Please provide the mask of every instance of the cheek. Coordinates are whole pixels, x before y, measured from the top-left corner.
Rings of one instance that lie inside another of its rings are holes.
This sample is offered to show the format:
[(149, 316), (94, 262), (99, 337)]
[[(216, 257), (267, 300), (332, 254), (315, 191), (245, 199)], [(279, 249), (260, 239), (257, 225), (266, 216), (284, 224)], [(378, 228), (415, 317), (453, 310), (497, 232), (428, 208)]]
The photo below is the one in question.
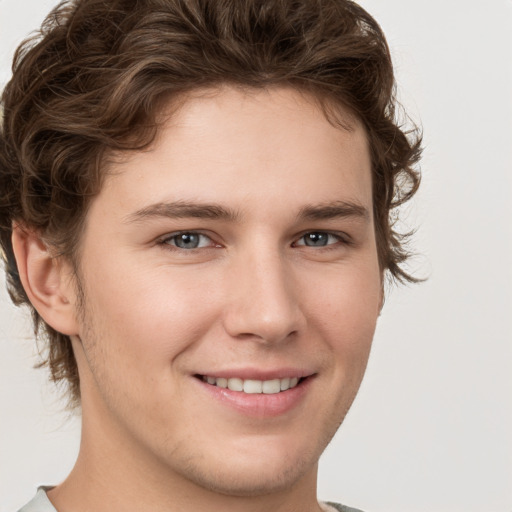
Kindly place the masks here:
[(346, 371), (354, 367), (360, 367), (364, 370), (370, 349), (380, 309), (381, 295), (381, 282), (378, 268), (374, 273), (371, 267), (367, 267), (360, 272), (351, 269), (326, 278), (324, 282), (324, 290), (322, 294), (318, 293), (310, 302), (310, 321), (315, 323), (315, 329), (321, 332), (323, 337), (334, 356), (339, 358)]
[(102, 273), (95, 273), (86, 279), (86, 296), (89, 319), (94, 319), (94, 329), (97, 335), (108, 339), (108, 346), (106, 350), (115, 351), (118, 359), (132, 360), (139, 370), (145, 361), (166, 368), (171, 360), (203, 336), (210, 327), (212, 319), (215, 315), (216, 301), (208, 291), (207, 284), (197, 279), (188, 272), (176, 272), (164, 267), (149, 271), (140, 265), (125, 265), (131, 269), (123, 272), (123, 266), (120, 264), (109, 268), (102, 267)]

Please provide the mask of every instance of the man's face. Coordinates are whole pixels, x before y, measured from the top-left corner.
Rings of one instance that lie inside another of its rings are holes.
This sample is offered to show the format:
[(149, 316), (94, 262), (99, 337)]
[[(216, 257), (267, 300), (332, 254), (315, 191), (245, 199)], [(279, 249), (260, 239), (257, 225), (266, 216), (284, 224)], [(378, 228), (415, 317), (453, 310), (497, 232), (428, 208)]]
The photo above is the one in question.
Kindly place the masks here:
[(381, 303), (382, 286), (375, 242), (369, 153), (363, 128), (353, 119), (351, 131), (331, 125), (313, 100), (287, 87), (244, 93), (228, 87), (191, 97), (167, 120), (151, 150), (131, 154), (111, 167), (112, 173), (91, 205), (81, 246), (79, 274), (84, 300), (74, 345), (80, 372), (84, 422), (84, 443), (126, 465), (131, 464), (159, 479), (172, 476), (227, 494), (251, 495), (286, 488), (315, 476), (318, 458), (344, 418), (362, 380)]

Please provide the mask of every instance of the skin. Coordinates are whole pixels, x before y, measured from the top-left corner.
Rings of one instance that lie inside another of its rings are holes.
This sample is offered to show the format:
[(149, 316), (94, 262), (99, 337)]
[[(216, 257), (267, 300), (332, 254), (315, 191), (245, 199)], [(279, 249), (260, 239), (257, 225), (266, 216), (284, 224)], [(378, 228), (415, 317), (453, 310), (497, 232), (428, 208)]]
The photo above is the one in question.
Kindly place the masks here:
[[(350, 129), (332, 126), (312, 98), (286, 87), (244, 92), (227, 86), (216, 90), (190, 95), (165, 122), (151, 150), (125, 155), (112, 165), (112, 172), (90, 207), (81, 244), (77, 283), (67, 263), (47, 259), (44, 273), (30, 275), (31, 254), (44, 259), (44, 247), (28, 235), (18, 235), (17, 248), (28, 262), (25, 280), (35, 302), (47, 297), (39, 309), (47, 321), (71, 336), (80, 374), (83, 416), (82, 444), (76, 466), (66, 481), (48, 494), (59, 512), (95, 510), (210, 511), (319, 511), (316, 495), (317, 461), (350, 407), (362, 380), (382, 300), (382, 278), (378, 263), (372, 212), (371, 165), (364, 128), (340, 108), (338, 112)], [(309, 379), (292, 406), (277, 415), (263, 398), (259, 409), (241, 410), (211, 394), (198, 376), (240, 371), (250, 372), (301, 370)], [(177, 232), (199, 233), (199, 247), (190, 249), (177, 247)], [(306, 245), (320, 237), (325, 245)]]

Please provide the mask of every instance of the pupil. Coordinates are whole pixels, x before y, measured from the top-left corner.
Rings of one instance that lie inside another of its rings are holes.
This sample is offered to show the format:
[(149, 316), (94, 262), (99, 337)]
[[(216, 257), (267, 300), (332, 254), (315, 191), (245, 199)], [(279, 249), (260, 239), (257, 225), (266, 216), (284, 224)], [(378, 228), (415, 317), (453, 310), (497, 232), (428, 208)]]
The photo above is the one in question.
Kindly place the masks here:
[(199, 244), (199, 235), (192, 233), (184, 233), (177, 236), (176, 241), (176, 245), (181, 248), (191, 249), (192, 248), (197, 248)]
[(322, 233), (318, 232), (320, 233), (309, 233), (305, 238), (305, 244), (308, 246), (325, 246), (327, 243), (328, 239), (328, 235), (326, 233)]

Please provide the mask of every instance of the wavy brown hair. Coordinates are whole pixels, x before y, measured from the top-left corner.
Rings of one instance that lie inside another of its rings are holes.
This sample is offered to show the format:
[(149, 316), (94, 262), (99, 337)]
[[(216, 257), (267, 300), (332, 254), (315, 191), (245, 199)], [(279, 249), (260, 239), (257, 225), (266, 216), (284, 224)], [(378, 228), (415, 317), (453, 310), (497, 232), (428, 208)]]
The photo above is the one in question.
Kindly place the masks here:
[(82, 226), (91, 199), (100, 189), (105, 173), (105, 158), (113, 152), (145, 148), (154, 139), (157, 128), (155, 120), (162, 101), (195, 89), (229, 83), (248, 88), (263, 88), (275, 85), (291, 85), (329, 103), (346, 107), (365, 125), (372, 159), (374, 212), (380, 268), (398, 281), (416, 281), (402, 266), (408, 256), (404, 244), (406, 236), (395, 229), (393, 210), (413, 196), (420, 182), (416, 166), (420, 153), (420, 137), (417, 130), (406, 132), (396, 115), (395, 84), (392, 63), (386, 40), (376, 21), (356, 3), (346, 0), (132, 0), (79, 0), (62, 2), (47, 17), (37, 35), (24, 42), (14, 54), (13, 77), (2, 93), (3, 117), (0, 134), (0, 240), (8, 281), (8, 290), (15, 304), (28, 304), (32, 311), (36, 334), (46, 339), (48, 351), (42, 363), (49, 366), (53, 380), (69, 384), (71, 403), (79, 404), (79, 379), (70, 339), (46, 324), (30, 304), (19, 278), (11, 241), (12, 225), (17, 222), (38, 232), (57, 254), (76, 262)]

